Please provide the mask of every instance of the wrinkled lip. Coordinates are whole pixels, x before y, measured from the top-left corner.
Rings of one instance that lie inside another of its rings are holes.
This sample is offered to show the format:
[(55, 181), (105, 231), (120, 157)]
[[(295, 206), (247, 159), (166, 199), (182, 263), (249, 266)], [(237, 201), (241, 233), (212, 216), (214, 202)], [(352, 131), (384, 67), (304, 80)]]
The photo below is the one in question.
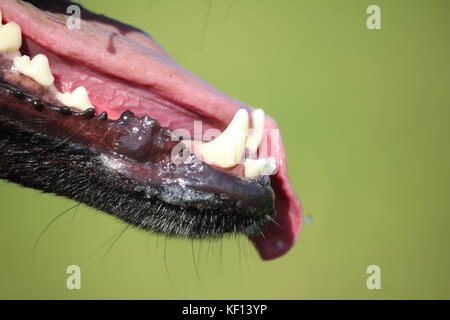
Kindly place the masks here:
[[(4, 22), (15, 21), (21, 26), (25, 41), (24, 46), (25, 53), (32, 56), (38, 53), (44, 53), (48, 56), (57, 88), (66, 91), (71, 91), (81, 84), (87, 88), (97, 113), (106, 111), (111, 118), (118, 117), (124, 110), (130, 110), (138, 116), (150, 116), (172, 130), (181, 128), (193, 131), (193, 122), (199, 120), (203, 122), (203, 130), (210, 128), (224, 129), (239, 109), (244, 108), (251, 111), (251, 107), (227, 96), (176, 64), (155, 41), (138, 30), (109, 19), (83, 11), (81, 29), (69, 30), (66, 25), (66, 16), (56, 12), (65, 12), (68, 3), (63, 2), (47, 4), (52, 8), (52, 13), (37, 9), (32, 5), (14, 0), (4, 0), (1, 5)], [(268, 140), (270, 156), (275, 158), (279, 166), (277, 174), (271, 177), (271, 185), (274, 190), (276, 215), (273, 223), (268, 223), (262, 234), (252, 240), (263, 258), (268, 259), (276, 258), (290, 249), (294, 243), (300, 230), (301, 210), (299, 202), (290, 184), (287, 173), (285, 152), (281, 140), (269, 137)], [(278, 128), (274, 120), (266, 117), (266, 131)], [(41, 1), (31, 1), (38, 5), (45, 6)]]

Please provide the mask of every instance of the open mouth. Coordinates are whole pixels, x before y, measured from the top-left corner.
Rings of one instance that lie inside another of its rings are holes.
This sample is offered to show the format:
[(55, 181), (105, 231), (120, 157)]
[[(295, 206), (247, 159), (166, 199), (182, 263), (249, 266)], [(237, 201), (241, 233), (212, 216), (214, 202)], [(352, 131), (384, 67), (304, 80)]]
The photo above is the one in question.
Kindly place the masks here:
[(225, 95), (176, 64), (158, 44), (142, 32), (132, 27), (82, 9), (79, 25), (74, 28), (68, 26), (67, 7), (73, 4), (67, 1), (34, 1), (2, 0), (0, 6), (3, 21), (0, 30), (0, 142), (2, 157), (0, 161), (0, 177), (30, 187), (68, 197), (113, 215), (140, 228), (167, 235), (194, 238), (214, 238), (229, 233), (243, 233), (249, 236), (265, 260), (278, 257), (291, 248), (300, 230), (300, 205), (288, 179), (283, 145), (275, 122), (261, 110), (252, 108)]

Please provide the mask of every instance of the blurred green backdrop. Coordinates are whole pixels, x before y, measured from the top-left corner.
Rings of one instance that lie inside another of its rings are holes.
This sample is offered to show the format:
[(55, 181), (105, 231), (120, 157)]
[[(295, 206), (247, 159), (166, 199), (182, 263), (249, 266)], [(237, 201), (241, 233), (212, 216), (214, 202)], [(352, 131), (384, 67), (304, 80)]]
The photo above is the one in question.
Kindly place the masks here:
[[(59, 219), (45, 232), (32, 262), (33, 247), (42, 230), (57, 215), (76, 203), (0, 181), (0, 298), (176, 298), (284, 298), (288, 299), (343, 298), (373, 299), (386, 298), (450, 298), (449, 216), (450, 158), (449, 145), (450, 89), (450, 5), (449, 1), (319, 0), (144, 0), (138, 1), (84, 0), (86, 7), (140, 27), (153, 35), (179, 63), (225, 92), (247, 103), (264, 109), (277, 120), (284, 134), (291, 180), (302, 200), (306, 221), (297, 244), (285, 257), (267, 262), (262, 262), (249, 242), (242, 237), (212, 243), (169, 240), (128, 228), (110, 250), (111, 238), (123, 230), (124, 225), (110, 216), (83, 206)], [(66, 290), (66, 266), (78, 264), (82, 271), (82, 290)], [(368, 290), (366, 268), (372, 264), (380, 265), (382, 272), (382, 290)], [(366, 9), (371, 3), (381, 6), (382, 30), (368, 30)]]

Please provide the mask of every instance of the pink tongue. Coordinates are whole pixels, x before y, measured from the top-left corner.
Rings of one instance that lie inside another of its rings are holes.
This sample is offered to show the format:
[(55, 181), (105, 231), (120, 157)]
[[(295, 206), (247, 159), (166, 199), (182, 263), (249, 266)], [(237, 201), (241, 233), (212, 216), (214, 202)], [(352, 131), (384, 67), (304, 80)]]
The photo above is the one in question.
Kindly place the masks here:
[[(193, 120), (204, 120), (203, 130), (212, 127), (224, 129), (239, 108), (245, 108), (251, 111), (251, 107), (227, 96), (179, 66), (164, 53), (156, 42), (140, 33), (133, 30), (128, 37), (118, 33), (127, 27), (117, 22), (93, 17), (87, 14), (83, 19), (81, 29), (71, 30), (65, 26), (66, 18), (46, 13), (25, 2), (19, 3), (15, 0), (2, 0), (1, 8), (5, 22), (14, 21), (21, 26), (28, 52), (32, 54), (43, 51), (47, 54), (59, 88), (70, 90), (79, 85), (84, 85), (89, 92), (97, 111), (106, 111), (113, 117), (128, 109), (139, 115), (147, 115), (156, 119), (163, 125), (173, 129), (181, 127), (192, 130)], [(298, 200), (288, 180), (284, 148), (280, 138), (268, 142), (276, 147), (269, 155), (278, 160), (279, 168), (278, 173), (271, 178), (276, 197), (276, 213), (275, 222), (267, 225), (262, 235), (253, 240), (263, 259), (271, 259), (282, 255), (292, 247), (299, 233), (301, 208)], [(277, 124), (267, 116), (266, 130), (277, 129)]]

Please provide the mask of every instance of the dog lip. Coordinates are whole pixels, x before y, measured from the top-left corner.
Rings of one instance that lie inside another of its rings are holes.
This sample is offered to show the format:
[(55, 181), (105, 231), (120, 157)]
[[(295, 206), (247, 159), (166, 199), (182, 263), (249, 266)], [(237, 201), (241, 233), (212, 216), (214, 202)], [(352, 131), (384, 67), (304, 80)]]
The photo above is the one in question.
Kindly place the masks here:
[[(0, 117), (4, 122), (6, 118), (20, 125), (20, 130), (36, 132), (49, 138), (65, 142), (69, 136), (70, 143), (88, 147), (99, 153), (99, 159), (106, 167), (143, 185), (151, 185), (160, 188), (157, 197), (167, 203), (181, 207), (188, 206), (203, 210), (212, 209), (217, 210), (227, 203), (231, 208), (221, 208), (222, 211), (238, 212), (251, 217), (262, 215), (273, 215), (273, 192), (267, 179), (248, 180), (239, 178), (213, 168), (203, 162), (182, 163), (175, 166), (171, 160), (171, 151), (177, 142), (171, 140), (171, 134), (169, 130), (160, 126), (158, 122), (148, 117), (138, 117), (126, 110), (118, 120), (112, 120), (103, 115), (95, 116), (92, 108), (82, 112), (73, 111), (66, 107), (60, 107), (52, 105), (19, 89), (0, 83)], [(129, 135), (133, 131), (137, 136)]]

